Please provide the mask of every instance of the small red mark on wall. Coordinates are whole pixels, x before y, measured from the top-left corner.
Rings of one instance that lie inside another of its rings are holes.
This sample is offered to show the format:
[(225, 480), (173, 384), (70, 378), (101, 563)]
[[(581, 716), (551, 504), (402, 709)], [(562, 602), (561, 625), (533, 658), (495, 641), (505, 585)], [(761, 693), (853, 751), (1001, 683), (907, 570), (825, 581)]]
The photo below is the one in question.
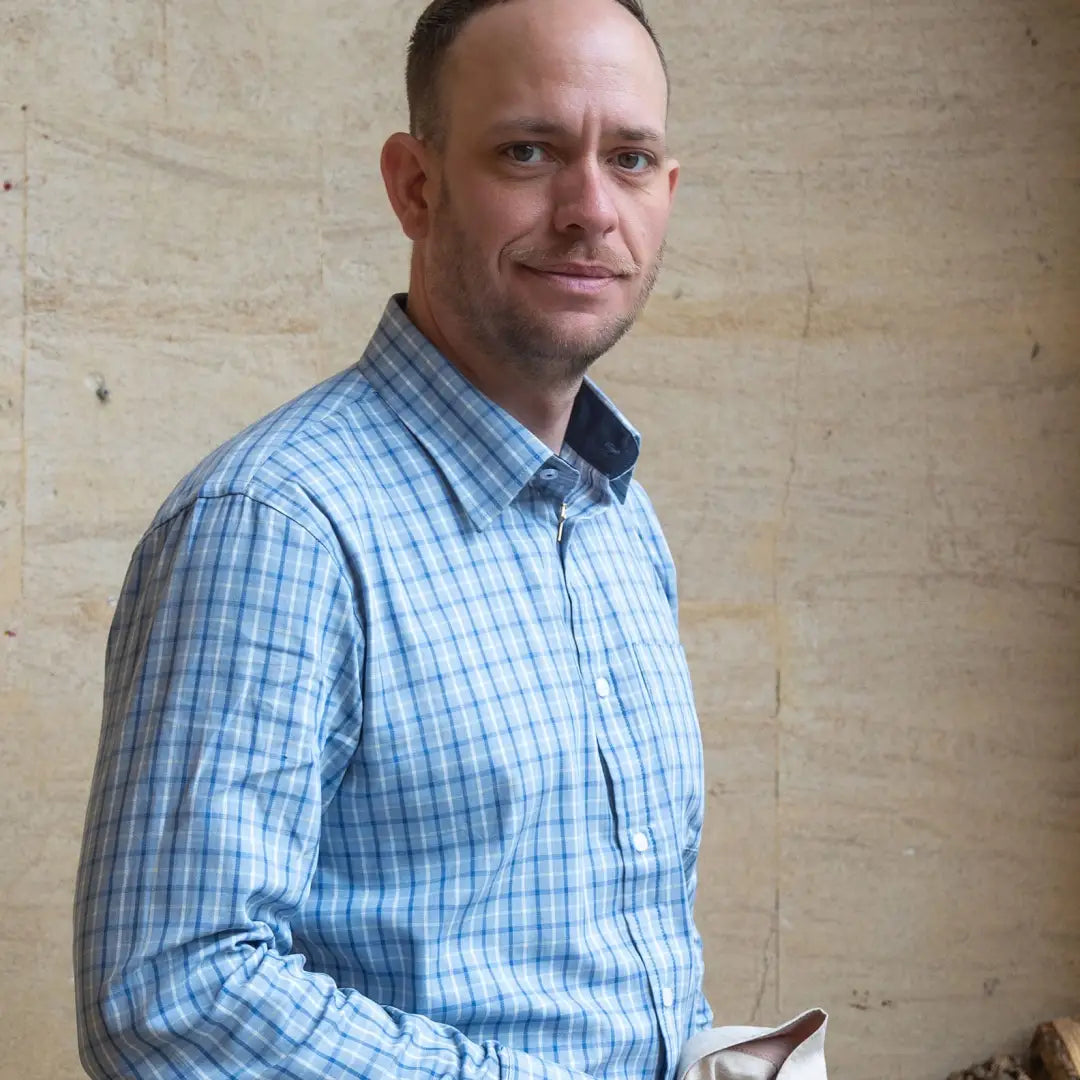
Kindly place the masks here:
[(12, 191), (14, 184), (10, 181), (4, 181), (3, 188), (5, 192)]
[(17, 637), (17, 631), (9, 629), (4, 631), (5, 637), (12, 638)]

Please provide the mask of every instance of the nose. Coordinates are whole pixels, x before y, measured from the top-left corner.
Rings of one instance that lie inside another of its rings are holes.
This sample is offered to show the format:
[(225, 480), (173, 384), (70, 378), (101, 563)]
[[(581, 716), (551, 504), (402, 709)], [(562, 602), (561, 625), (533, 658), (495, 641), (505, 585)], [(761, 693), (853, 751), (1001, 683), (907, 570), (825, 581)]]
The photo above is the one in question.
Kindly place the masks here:
[(593, 159), (578, 161), (560, 168), (555, 187), (554, 227), (561, 233), (576, 233), (582, 239), (592, 242), (607, 236), (617, 228), (618, 215), (611, 187), (613, 180), (606, 175), (602, 164)]

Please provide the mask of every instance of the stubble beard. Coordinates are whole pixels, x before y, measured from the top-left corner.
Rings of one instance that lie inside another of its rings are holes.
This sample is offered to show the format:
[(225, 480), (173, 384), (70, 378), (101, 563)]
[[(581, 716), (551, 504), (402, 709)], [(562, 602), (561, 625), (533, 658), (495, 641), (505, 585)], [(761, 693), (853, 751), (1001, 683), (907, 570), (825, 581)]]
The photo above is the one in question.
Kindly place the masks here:
[[(437, 273), (431, 276), (430, 289), (462, 322), (478, 348), (493, 359), (516, 368), (523, 378), (540, 387), (576, 385), (595, 361), (611, 349), (630, 330), (648, 300), (660, 272), (664, 254), (663, 243), (642, 281), (641, 288), (629, 313), (609, 318), (587, 337), (562, 333), (554, 320), (499, 293), (493, 286), (482, 254), (475, 249), (455, 210), (446, 191), (435, 215)], [(578, 251), (558, 253), (562, 259), (579, 258), (589, 262), (589, 256)]]

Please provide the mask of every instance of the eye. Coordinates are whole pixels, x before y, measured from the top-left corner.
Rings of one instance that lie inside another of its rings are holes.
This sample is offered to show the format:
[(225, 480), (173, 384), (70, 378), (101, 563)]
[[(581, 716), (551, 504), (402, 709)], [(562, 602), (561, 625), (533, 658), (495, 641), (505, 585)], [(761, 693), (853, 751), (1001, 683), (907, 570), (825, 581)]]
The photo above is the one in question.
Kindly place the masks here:
[(644, 152), (632, 151), (625, 151), (616, 155), (615, 160), (619, 168), (630, 173), (642, 173), (648, 170), (652, 164), (652, 158)]
[(514, 163), (526, 165), (538, 164), (543, 160), (544, 150), (536, 144), (520, 143), (509, 147), (504, 151)]

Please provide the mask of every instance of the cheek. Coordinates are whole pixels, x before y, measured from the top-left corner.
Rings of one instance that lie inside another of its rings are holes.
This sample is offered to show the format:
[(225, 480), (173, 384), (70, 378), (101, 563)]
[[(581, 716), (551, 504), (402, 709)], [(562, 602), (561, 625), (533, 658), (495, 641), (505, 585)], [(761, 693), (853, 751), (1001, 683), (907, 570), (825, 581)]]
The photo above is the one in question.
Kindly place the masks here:
[(669, 219), (669, 210), (667, 205), (655, 200), (635, 207), (636, 212), (626, 230), (628, 244), (632, 245), (632, 252), (642, 261), (651, 261), (663, 243)]
[(628, 206), (620, 215), (618, 238), (631, 256), (639, 263), (647, 262), (651, 256), (651, 251), (654, 245), (654, 228), (642, 214), (639, 206)]
[(479, 190), (475, 216), (477, 227), (488, 235), (501, 238), (504, 243), (513, 242), (521, 238), (545, 230), (550, 217), (550, 199), (542, 183), (535, 181), (529, 183), (492, 183)]

